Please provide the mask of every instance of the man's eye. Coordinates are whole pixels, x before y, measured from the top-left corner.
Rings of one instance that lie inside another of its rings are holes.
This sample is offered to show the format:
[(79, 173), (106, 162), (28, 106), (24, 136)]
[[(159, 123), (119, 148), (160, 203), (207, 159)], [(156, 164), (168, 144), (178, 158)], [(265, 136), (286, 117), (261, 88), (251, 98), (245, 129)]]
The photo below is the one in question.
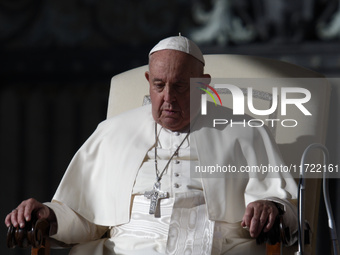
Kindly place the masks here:
[(160, 90), (164, 88), (164, 84), (154, 84), (154, 87), (158, 90)]
[(179, 84), (176, 86), (176, 90), (182, 92), (180, 91), (184, 91), (189, 87), (185, 84)]

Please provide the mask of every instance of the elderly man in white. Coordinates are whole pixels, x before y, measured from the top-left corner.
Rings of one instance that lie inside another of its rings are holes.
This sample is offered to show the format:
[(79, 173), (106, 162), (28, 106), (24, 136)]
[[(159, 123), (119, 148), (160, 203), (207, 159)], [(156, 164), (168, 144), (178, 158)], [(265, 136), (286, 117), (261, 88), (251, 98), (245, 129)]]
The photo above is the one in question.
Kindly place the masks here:
[[(283, 177), (279, 174), (273, 178), (228, 178), (227, 173), (225, 178), (190, 178), (190, 164), (202, 165), (217, 164), (226, 165), (283, 164), (277, 147), (264, 127), (252, 128), (232, 128), (214, 129), (203, 126), (198, 117), (190, 115), (190, 77), (210, 78), (209, 74), (204, 74), (204, 59), (200, 50), (193, 42), (182, 36), (168, 37), (161, 41), (149, 52), (149, 71), (144, 74), (150, 85), (151, 105), (143, 106), (102, 122), (96, 130), (75, 155), (64, 176), (51, 203), (41, 203), (33, 199), (25, 200), (5, 218), (5, 224), (24, 227), (26, 221), (30, 221), (32, 212), (40, 218), (48, 219), (52, 226), (49, 236), (69, 244), (76, 244), (71, 250), (70, 254), (220, 254), (264, 254), (264, 245), (256, 245), (255, 239), (262, 231), (266, 232), (270, 230), (278, 214), (282, 210), (285, 223), (293, 235), (297, 229), (297, 222), (295, 208), (289, 201), (296, 198), (297, 188), (293, 178)], [(190, 128), (190, 124), (193, 117), (197, 119), (194, 126)], [(217, 107), (215, 111), (228, 111)], [(106, 238), (100, 238), (106, 233)]]

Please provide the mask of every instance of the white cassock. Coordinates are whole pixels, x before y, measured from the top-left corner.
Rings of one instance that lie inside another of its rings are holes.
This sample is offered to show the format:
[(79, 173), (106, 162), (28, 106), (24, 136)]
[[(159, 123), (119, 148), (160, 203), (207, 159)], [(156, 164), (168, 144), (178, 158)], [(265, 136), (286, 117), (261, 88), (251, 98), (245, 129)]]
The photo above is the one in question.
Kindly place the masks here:
[[(264, 254), (263, 246), (256, 246), (255, 241), (249, 237), (248, 231), (241, 228), (240, 224), (247, 204), (256, 200), (265, 199), (277, 202), (283, 205), (286, 211), (284, 218), (292, 233), (297, 230), (295, 208), (288, 200), (296, 198), (296, 183), (290, 176), (276, 173), (266, 178), (258, 175), (248, 178), (190, 178), (190, 166), (232, 165), (237, 167), (249, 165), (282, 165), (283, 163), (275, 145), (265, 128), (254, 128), (244, 127), (213, 129), (205, 126), (198, 120), (176, 157), (172, 161), (162, 180), (162, 190), (169, 192), (170, 198), (161, 200), (161, 219), (148, 214), (150, 202), (143, 194), (152, 188), (155, 181), (154, 152), (154, 122), (152, 118), (150, 106), (145, 106), (103, 122), (77, 153), (73, 159), (54, 197), (53, 202), (47, 204), (55, 211), (58, 222), (58, 231), (54, 238), (67, 243), (82, 243), (72, 249), (71, 254), (226, 254), (258, 254)], [(159, 127), (158, 162), (160, 172), (180, 142), (185, 137), (185, 133), (172, 132)], [(108, 238), (94, 241), (104, 234), (110, 228)]]

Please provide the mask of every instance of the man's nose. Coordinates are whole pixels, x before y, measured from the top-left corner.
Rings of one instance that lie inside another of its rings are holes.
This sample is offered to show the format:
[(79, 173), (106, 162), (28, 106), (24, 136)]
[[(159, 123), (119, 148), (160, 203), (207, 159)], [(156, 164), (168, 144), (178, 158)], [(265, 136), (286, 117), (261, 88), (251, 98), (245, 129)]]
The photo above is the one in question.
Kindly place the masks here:
[(165, 90), (164, 91), (164, 100), (167, 102), (172, 102), (176, 100), (176, 91), (172, 88), (170, 86), (166, 86)]

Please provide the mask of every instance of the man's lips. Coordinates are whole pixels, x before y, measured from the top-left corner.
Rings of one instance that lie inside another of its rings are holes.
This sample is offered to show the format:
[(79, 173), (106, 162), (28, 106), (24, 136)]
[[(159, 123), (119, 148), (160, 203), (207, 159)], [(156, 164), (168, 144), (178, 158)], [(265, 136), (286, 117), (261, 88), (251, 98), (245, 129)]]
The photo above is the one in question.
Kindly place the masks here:
[(163, 109), (162, 111), (167, 115), (174, 115), (180, 112), (178, 110), (170, 109)]

